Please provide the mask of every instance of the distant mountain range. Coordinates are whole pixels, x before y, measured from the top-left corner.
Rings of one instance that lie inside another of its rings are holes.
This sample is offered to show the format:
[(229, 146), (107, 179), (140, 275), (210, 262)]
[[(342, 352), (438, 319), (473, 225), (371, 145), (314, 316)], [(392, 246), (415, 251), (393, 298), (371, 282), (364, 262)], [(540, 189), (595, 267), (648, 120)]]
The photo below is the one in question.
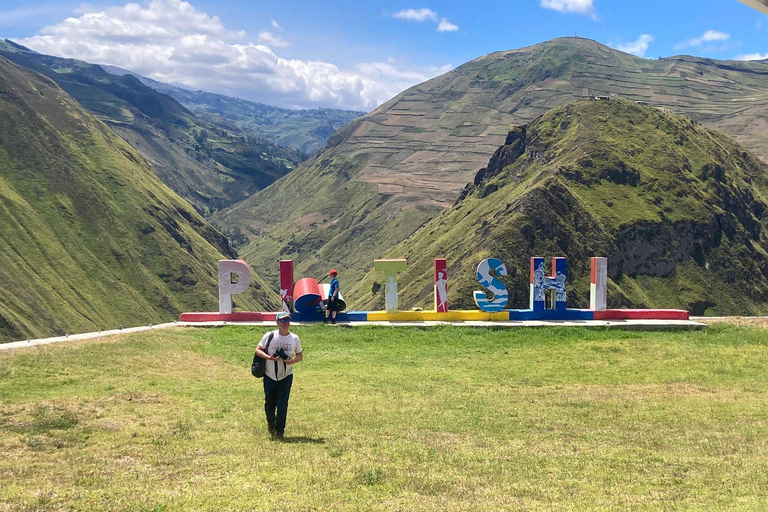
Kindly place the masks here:
[[(129, 74), (115, 75), (87, 62), (42, 55), (9, 41), (0, 41), (0, 200), (5, 213), (0, 232), (0, 275), (4, 284), (0, 294), (0, 341), (167, 321), (185, 310), (217, 310), (217, 259), (237, 257), (229, 242), (194, 211), (207, 215), (247, 197), (291, 171), (306, 155), (279, 145), (239, 123), (211, 113), (194, 114), (170, 96), (154, 90)], [(339, 117), (352, 119), (357, 115), (338, 111), (307, 111), (296, 113), (242, 101), (244, 107), (264, 111), (274, 138), (293, 137), (310, 145), (322, 143)], [(278, 302), (273, 289), (255, 272), (250, 290), (236, 299), (240, 308), (274, 310)], [(281, 133), (278, 117), (286, 118), (290, 125)], [(179, 197), (155, 178), (150, 170), (183, 197)], [(215, 96), (217, 101), (240, 102), (236, 99)]]
[(127, 75), (115, 75), (89, 63), (41, 55), (7, 41), (0, 44), (0, 205), (4, 212), (0, 235), (0, 341), (168, 320), (183, 310), (216, 310), (216, 260), (236, 256), (232, 246), (201, 216), (207, 214), (224, 235), (239, 243), (254, 272), (252, 288), (237, 300), (241, 309), (275, 309), (278, 259), (295, 259), (297, 277), (324, 275), (331, 267), (339, 269), (346, 300), (352, 308), (382, 308), (384, 298), (372, 268), (374, 258), (405, 257), (410, 267), (400, 280), (401, 306), (430, 306), (432, 258), (448, 258), (451, 308), (473, 307), (474, 269), (483, 257), (498, 257), (507, 262), (513, 307), (526, 306), (529, 257), (569, 257), (569, 305), (587, 305), (589, 256), (608, 256), (610, 306), (684, 307), (696, 314), (765, 314), (768, 310), (768, 242), (764, 217), (768, 200), (768, 62), (724, 62), (690, 57), (644, 60), (584, 39), (564, 38), (517, 50), (487, 55), (401, 93), (378, 109), (334, 131), (325, 148), (299, 165), (304, 155), (261, 138), (326, 136), (351, 113), (328, 110), (292, 112), (219, 96), (168, 88), (189, 107)]
[(315, 154), (326, 145), (329, 138), (335, 131), (361, 116), (366, 112), (324, 108), (296, 110), (272, 106), (228, 96), (201, 91), (193, 91), (163, 83), (111, 66), (101, 66), (107, 71), (118, 75), (131, 74), (152, 89), (172, 97), (195, 114), (202, 117), (213, 114), (234, 123), (250, 135), (261, 138), (266, 138), (277, 144), (294, 149), (310, 156)]
[(219, 116), (194, 114), (170, 97), (144, 85), (132, 75), (115, 75), (104, 71), (103, 67), (76, 60), (43, 55), (9, 41), (0, 41), (0, 54), (12, 61), (41, 73), (54, 80), (88, 110), (115, 130), (142, 155), (162, 180), (194, 205), (204, 216), (246, 198), (289, 172), (305, 158), (303, 154), (247, 132), (240, 126)]
[[(767, 314), (768, 305), (768, 166), (724, 133), (708, 130), (688, 118), (618, 99), (608, 101), (579, 101), (551, 110), (530, 123), (514, 129), (452, 206), (399, 244), (381, 255), (386, 258), (406, 257), (410, 268), (398, 278), (402, 304), (427, 307), (433, 303), (432, 258), (447, 257), (449, 265), (451, 308), (475, 308), (471, 292), (482, 289), (475, 278), (478, 263), (488, 257), (500, 258), (507, 265), (511, 308), (528, 308), (530, 256), (544, 256), (549, 274), (552, 256), (568, 257), (568, 306), (589, 307), (590, 257), (608, 257), (609, 303), (612, 307), (656, 307), (689, 309), (694, 315)], [(384, 303), (383, 290), (373, 284), (382, 278), (371, 271), (362, 279), (353, 279), (345, 295), (355, 299), (355, 307), (381, 309)]]
[[(98, 120), (49, 78), (0, 56), (0, 207), (3, 211), (0, 234), (0, 341), (49, 336), (174, 320), (182, 310), (217, 310), (217, 260), (236, 256), (226, 239), (212, 227), (185, 201), (161, 182), (138, 153), (105, 124)], [(277, 293), (255, 273), (248, 293), (238, 296), (238, 304), (249, 309), (274, 309), (278, 303)], [(75, 88), (80, 79), (68, 82), (68, 87)]]
[[(282, 258), (294, 258), (299, 275), (320, 275), (330, 267), (341, 267), (349, 277), (367, 273), (376, 259), (454, 204), (462, 189), (488, 161), (514, 127), (528, 123), (549, 110), (576, 100), (600, 96), (640, 101), (685, 115), (708, 127), (726, 131), (764, 160), (768, 153), (768, 62), (719, 61), (685, 56), (653, 60), (638, 58), (583, 38), (561, 38), (523, 49), (493, 53), (462, 65), (448, 73), (408, 89), (369, 114), (340, 129), (331, 137), (327, 148), (270, 187), (212, 217), (212, 221), (223, 230), (251, 240), (241, 253), (272, 280), (277, 278), (267, 263)], [(349, 304), (356, 306), (355, 297), (349, 296)], [(535, 253), (539, 246), (535, 244), (527, 249)]]

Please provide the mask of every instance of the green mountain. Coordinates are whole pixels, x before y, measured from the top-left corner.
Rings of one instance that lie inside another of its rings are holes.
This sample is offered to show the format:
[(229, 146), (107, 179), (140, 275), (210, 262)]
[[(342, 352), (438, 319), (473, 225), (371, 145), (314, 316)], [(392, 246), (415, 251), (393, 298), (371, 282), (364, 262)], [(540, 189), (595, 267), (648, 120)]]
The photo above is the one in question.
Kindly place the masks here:
[(211, 218), (214, 223), (228, 232), (235, 232), (252, 241), (241, 251), (248, 260), (261, 268), (280, 258), (294, 258), (298, 275), (320, 275), (332, 265), (354, 276), (369, 271), (374, 260), (455, 202), (457, 195), (505, 139), (510, 129), (531, 121), (553, 107), (591, 96), (605, 96), (645, 102), (681, 113), (709, 127), (723, 130), (760, 156), (768, 156), (768, 62), (726, 62), (690, 57), (677, 57), (660, 60), (640, 59), (586, 39), (562, 38), (526, 48), (487, 55), (403, 92), (371, 113), (340, 129), (330, 140), (327, 148), (267, 189)]
[[(308, 155), (313, 155), (323, 148), (332, 134), (339, 128), (366, 114), (364, 112), (325, 108), (295, 110), (277, 107), (223, 95), (200, 91), (192, 91), (160, 82), (144, 77), (134, 75), (144, 84), (161, 93), (169, 95), (198, 116), (215, 115), (234, 123), (247, 133), (257, 137), (264, 137), (280, 145), (294, 149)], [(104, 66), (107, 71), (118, 74), (129, 73), (118, 68)]]
[(76, 60), (43, 55), (8, 41), (0, 41), (0, 54), (12, 61), (51, 78), (90, 112), (112, 128), (144, 157), (159, 177), (174, 190), (192, 203), (200, 213), (207, 215), (248, 197), (291, 171), (304, 157), (297, 152), (268, 141), (248, 135), (239, 126), (221, 119), (204, 119), (196, 116), (169, 96), (156, 92), (131, 75), (117, 76), (106, 72), (99, 66)]
[[(49, 79), (0, 57), (0, 248), (0, 341), (82, 332), (173, 320), (182, 311), (217, 310), (217, 259), (235, 256), (227, 241), (182, 199), (160, 181), (137, 152)], [(277, 294), (257, 275), (247, 295), (239, 302), (249, 308), (272, 308), (279, 304)]]
[[(569, 269), (568, 302), (570, 307), (589, 307), (590, 256), (606, 256), (609, 261), (609, 307), (653, 307), (690, 309), (694, 315), (752, 315), (768, 313), (768, 221), (763, 217), (768, 205), (768, 166), (724, 133), (709, 130), (687, 118), (623, 100), (577, 102), (552, 110), (528, 124), (515, 128), (460, 196), (458, 202), (384, 255), (407, 258), (410, 268), (398, 277), (402, 305), (431, 307), (433, 257), (448, 257), (450, 305), (454, 308), (473, 308), (472, 290), (482, 290), (474, 277), (479, 261), (490, 256), (503, 260), (510, 274), (502, 279), (509, 287), (512, 307), (528, 308), (530, 256), (550, 257), (567, 256)], [(371, 272), (346, 292), (361, 307), (383, 309), (383, 292), (374, 283), (383, 279)]]

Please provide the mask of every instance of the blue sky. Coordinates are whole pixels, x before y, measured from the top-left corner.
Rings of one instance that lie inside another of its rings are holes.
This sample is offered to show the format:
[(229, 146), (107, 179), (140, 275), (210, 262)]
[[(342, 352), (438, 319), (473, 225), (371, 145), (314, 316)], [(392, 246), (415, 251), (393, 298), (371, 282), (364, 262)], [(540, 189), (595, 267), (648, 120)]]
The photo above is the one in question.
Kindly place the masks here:
[(161, 0), (75, 2), (71, 1), (0, 0), (0, 35), (45, 53), (116, 65), (165, 82), (292, 108), (329, 107), (370, 110), (404, 89), (487, 53), (532, 45), (555, 37), (579, 35), (645, 58), (685, 54), (721, 59), (768, 58), (768, 16), (733, 0), (678, 0), (634, 2), (623, 0), (522, 0), (459, 2), (381, 1), (203, 1)]

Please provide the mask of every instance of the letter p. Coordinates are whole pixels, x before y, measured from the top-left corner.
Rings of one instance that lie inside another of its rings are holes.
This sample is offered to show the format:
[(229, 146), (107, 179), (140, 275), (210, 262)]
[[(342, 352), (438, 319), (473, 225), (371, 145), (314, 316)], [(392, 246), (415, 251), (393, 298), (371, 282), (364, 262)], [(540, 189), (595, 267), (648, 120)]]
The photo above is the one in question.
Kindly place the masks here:
[[(240, 293), (246, 290), (251, 281), (250, 269), (247, 263), (243, 260), (219, 260), (218, 274), (219, 276), (219, 313), (224, 314), (232, 314), (232, 295)], [(237, 276), (237, 282), (233, 283), (233, 274)]]

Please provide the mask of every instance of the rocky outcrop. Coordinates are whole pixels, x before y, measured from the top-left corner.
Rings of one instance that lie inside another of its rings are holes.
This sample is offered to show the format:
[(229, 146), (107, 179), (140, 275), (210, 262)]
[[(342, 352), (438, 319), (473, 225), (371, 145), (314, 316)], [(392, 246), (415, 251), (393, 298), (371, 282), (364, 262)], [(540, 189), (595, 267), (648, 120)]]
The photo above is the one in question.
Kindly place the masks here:
[(472, 183), (468, 183), (460, 192), (455, 204), (459, 203), (469, 194), (478, 189), (480, 197), (486, 197), (498, 189), (497, 185), (488, 183), (491, 179), (500, 174), (508, 166), (514, 163), (526, 150), (526, 126), (520, 126), (510, 131), (505, 141), (505, 144), (497, 149), (489, 161), (488, 165), (480, 169), (475, 175)]

